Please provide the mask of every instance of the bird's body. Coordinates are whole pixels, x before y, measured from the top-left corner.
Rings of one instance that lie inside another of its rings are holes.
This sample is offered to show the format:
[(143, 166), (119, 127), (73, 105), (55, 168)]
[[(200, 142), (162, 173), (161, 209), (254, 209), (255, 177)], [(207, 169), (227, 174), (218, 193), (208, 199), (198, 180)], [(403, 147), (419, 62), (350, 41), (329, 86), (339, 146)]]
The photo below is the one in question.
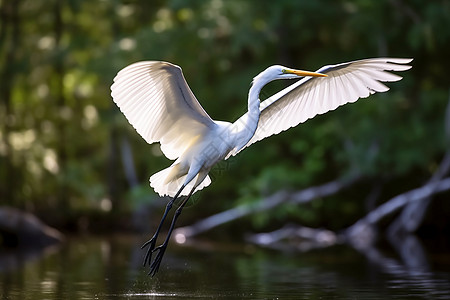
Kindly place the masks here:
[[(143, 264), (151, 260), (151, 254), (158, 250), (158, 255), (151, 264), (151, 275), (157, 272), (169, 238), (179, 214), (192, 193), (202, 189), (211, 183), (208, 173), (217, 162), (237, 154), (245, 148), (260, 140), (295, 126), (315, 116), (337, 108), (338, 106), (364, 98), (376, 92), (384, 92), (389, 89), (380, 82), (399, 81), (401, 77), (386, 71), (403, 71), (411, 68), (407, 65), (412, 59), (388, 58), (375, 58), (321, 67), (317, 72), (300, 71), (277, 65), (269, 67), (254, 78), (248, 97), (248, 112), (233, 123), (212, 120), (199, 103), (186, 83), (180, 67), (166, 62), (148, 61), (135, 63), (121, 70), (115, 78), (111, 94), (115, 102), (140, 135), (149, 143), (159, 142), (165, 156), (174, 161), (172, 165), (150, 177), (150, 184), (158, 194), (173, 197), (167, 206), (161, 222), (153, 237), (144, 246), (150, 245)], [(154, 246), (163, 222), (175, 199), (183, 195), (187, 196), (176, 212), (166, 239), (160, 247)], [(302, 77), (304, 77), (261, 103), (259, 97), (262, 88), (268, 83), (277, 79), (293, 79)]]
[(170, 167), (155, 174), (150, 177), (150, 184), (158, 194), (173, 197), (183, 184), (187, 186), (180, 195), (186, 195), (194, 186), (199, 190), (209, 185), (211, 181), (208, 174), (212, 167), (219, 161), (224, 159), (230, 152), (233, 148), (233, 141), (223, 139), (223, 136), (233, 136), (231, 123), (216, 121), (216, 126), (207, 131), (200, 133), (193, 138), (190, 145)]

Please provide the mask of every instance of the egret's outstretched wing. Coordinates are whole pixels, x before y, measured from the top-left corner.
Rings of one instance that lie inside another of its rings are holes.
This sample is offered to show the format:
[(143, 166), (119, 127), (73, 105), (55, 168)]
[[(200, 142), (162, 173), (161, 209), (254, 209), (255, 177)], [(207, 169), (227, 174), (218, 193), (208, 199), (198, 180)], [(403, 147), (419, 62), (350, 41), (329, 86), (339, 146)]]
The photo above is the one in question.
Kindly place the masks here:
[[(376, 92), (384, 92), (390, 89), (380, 82), (399, 81), (402, 77), (385, 71), (405, 71), (412, 67), (406, 64), (412, 61), (411, 59), (387, 58), (373, 58), (334, 65), (324, 66), (315, 72), (329, 75), (326, 77), (305, 77), (262, 102), (260, 107), (261, 113), (257, 129), (251, 140), (241, 149), (237, 149), (230, 155), (235, 155), (246, 147), (269, 136), (276, 134), (295, 126), (319, 114), (325, 113), (347, 103), (354, 102), (360, 98), (364, 98)], [(239, 122), (248, 118), (246, 114), (235, 122)]]
[(149, 143), (160, 142), (163, 153), (170, 159), (177, 159), (184, 151), (198, 136), (206, 131), (213, 129), (216, 125), (199, 103), (188, 86), (184, 78), (180, 67), (166, 62), (144, 61), (132, 64), (121, 70), (114, 79), (114, 83), (111, 87), (111, 94), (114, 101), (139, 134)]

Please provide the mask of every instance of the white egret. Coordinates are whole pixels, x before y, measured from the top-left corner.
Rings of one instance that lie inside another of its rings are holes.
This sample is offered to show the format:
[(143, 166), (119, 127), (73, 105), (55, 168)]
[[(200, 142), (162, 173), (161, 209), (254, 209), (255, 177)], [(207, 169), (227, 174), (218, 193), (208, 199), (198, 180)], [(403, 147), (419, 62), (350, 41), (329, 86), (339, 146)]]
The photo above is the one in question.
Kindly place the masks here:
[[(167, 205), (160, 223), (152, 238), (141, 247), (149, 246), (144, 261), (144, 265), (148, 262), (150, 266), (150, 275), (156, 275), (177, 219), (190, 196), (195, 192), (202, 189), (211, 183), (208, 173), (217, 162), (235, 155), (253, 143), (297, 125), (319, 114), (325, 113), (347, 103), (356, 101), (377, 92), (384, 92), (390, 89), (380, 82), (399, 81), (402, 77), (386, 71), (406, 71), (412, 66), (406, 65), (413, 59), (391, 58), (373, 58), (338, 64), (325, 66), (314, 72), (301, 71), (278, 65), (269, 67), (254, 78), (248, 96), (248, 112), (233, 123), (212, 120), (199, 103), (184, 79), (181, 68), (168, 62), (152, 61), (137, 62), (124, 68), (117, 74), (111, 87), (113, 99), (133, 127), (149, 144), (159, 142), (163, 153), (169, 159), (174, 161), (172, 165), (150, 177), (150, 184), (159, 195), (173, 197)], [(268, 83), (277, 79), (297, 79), (301, 79), (262, 102), (258, 99), (262, 88)], [(166, 238), (160, 246), (155, 247), (161, 227), (175, 200), (181, 196), (187, 196), (181, 203), (175, 213)], [(158, 251), (153, 263), (151, 254)]]

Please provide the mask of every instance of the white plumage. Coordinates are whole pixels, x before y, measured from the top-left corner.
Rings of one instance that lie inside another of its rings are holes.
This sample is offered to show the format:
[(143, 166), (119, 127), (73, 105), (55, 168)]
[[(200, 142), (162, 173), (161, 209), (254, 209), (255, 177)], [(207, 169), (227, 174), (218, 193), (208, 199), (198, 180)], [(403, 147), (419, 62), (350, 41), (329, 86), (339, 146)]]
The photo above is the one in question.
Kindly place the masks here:
[[(114, 79), (111, 95), (130, 123), (148, 143), (160, 142), (163, 154), (168, 158), (175, 161), (169, 168), (155, 174), (150, 178), (151, 186), (161, 195), (174, 196), (183, 185), (188, 186), (181, 191), (181, 195), (186, 195), (196, 186), (195, 192), (209, 185), (211, 181), (207, 174), (216, 162), (236, 154), (253, 143), (297, 125), (319, 114), (325, 113), (347, 103), (356, 101), (376, 92), (384, 92), (390, 89), (381, 82), (399, 81), (401, 77), (387, 71), (404, 71), (410, 68), (408, 64), (413, 59), (389, 58), (374, 58), (321, 67), (316, 73), (311, 73), (259, 104), (259, 93), (264, 85), (273, 80), (300, 78), (304, 73), (281, 66), (272, 66), (255, 77), (248, 98), (249, 111), (233, 123), (213, 121), (198, 102), (185, 80), (180, 67), (166, 62), (146, 61), (135, 63), (121, 70)], [(328, 77), (313, 77), (325, 73)]]
[(133, 64), (125, 68), (118, 73), (111, 88), (113, 99), (131, 124), (148, 143), (160, 142), (162, 150), (166, 157), (173, 160), (179, 157), (188, 147), (195, 136), (215, 126), (213, 121), (200, 105), (188, 86), (179, 67), (165, 62), (144, 62)]

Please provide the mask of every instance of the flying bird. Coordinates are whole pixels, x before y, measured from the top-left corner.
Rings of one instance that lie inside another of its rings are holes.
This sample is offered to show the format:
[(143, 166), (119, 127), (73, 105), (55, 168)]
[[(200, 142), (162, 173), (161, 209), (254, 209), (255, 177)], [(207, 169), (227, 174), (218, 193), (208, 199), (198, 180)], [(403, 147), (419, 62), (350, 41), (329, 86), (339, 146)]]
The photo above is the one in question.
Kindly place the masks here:
[[(189, 87), (179, 66), (167, 62), (157, 61), (143, 61), (132, 64), (119, 71), (111, 87), (111, 94), (114, 101), (137, 132), (150, 144), (158, 142), (164, 155), (169, 159), (174, 161), (169, 167), (151, 176), (150, 185), (159, 195), (172, 197), (152, 238), (145, 243), (142, 248), (148, 247), (144, 260), (144, 266), (148, 263), (150, 267), (149, 275), (154, 276), (158, 271), (177, 219), (192, 194), (208, 186), (211, 182), (208, 173), (215, 164), (237, 154), (247, 147), (260, 140), (298, 125), (319, 114), (323, 114), (344, 104), (354, 102), (377, 92), (386, 92), (389, 88), (381, 82), (399, 81), (402, 77), (387, 71), (404, 71), (412, 68), (408, 65), (413, 59), (395, 58), (372, 58), (325, 66), (314, 72), (298, 70), (279, 65), (270, 66), (255, 77), (248, 94), (248, 111), (233, 123), (213, 120), (202, 107)], [(301, 79), (261, 102), (258, 95), (267, 83), (279, 79)], [(156, 241), (165, 219), (175, 200), (182, 196), (186, 196), (174, 214), (167, 236), (161, 245), (156, 246)], [(154, 261), (151, 255), (157, 251)]]

